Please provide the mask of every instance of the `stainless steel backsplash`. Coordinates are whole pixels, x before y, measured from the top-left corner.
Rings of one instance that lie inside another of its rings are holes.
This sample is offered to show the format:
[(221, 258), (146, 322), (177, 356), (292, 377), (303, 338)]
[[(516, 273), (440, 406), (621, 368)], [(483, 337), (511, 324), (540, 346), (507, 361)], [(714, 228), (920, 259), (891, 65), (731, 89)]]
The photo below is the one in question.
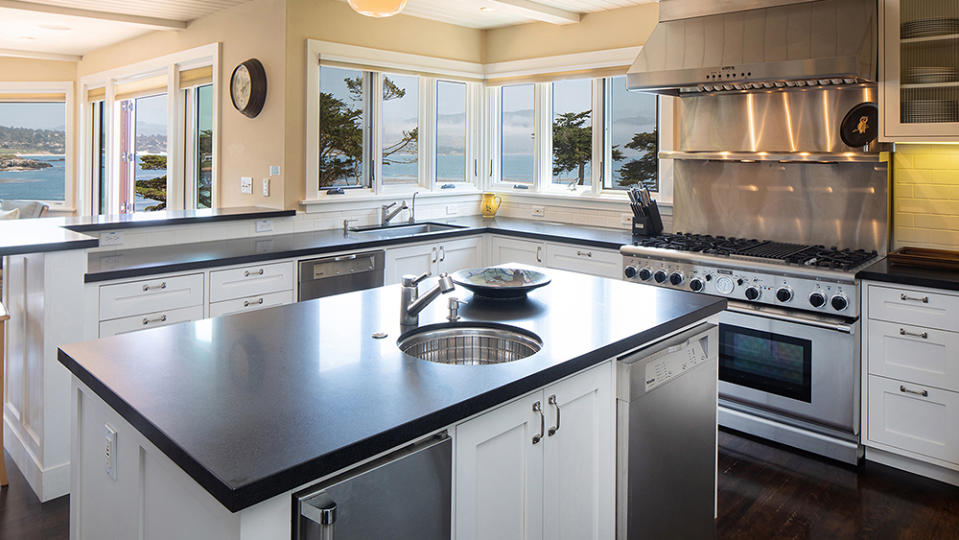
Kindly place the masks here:
[(859, 249), (876, 250), (883, 256), (887, 251), (889, 238), (889, 180), (887, 163), (838, 163), (834, 164), (759, 162), (748, 163), (727, 161), (676, 160), (674, 164), (674, 231), (752, 238)]

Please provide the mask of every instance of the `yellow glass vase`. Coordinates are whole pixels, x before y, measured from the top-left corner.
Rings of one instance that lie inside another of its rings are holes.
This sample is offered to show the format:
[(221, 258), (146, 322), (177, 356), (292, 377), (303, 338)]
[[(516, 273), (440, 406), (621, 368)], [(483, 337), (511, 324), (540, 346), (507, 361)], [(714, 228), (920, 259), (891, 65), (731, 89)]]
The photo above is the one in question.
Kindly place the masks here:
[(503, 199), (493, 193), (482, 193), (481, 212), (483, 217), (488, 218), (494, 217), (500, 206)]

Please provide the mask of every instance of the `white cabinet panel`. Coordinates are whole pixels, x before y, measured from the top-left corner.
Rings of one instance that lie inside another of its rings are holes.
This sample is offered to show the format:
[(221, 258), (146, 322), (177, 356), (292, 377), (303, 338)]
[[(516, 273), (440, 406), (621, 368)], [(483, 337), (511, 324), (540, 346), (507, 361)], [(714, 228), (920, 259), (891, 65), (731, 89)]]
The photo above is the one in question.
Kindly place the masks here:
[(100, 321), (192, 306), (202, 306), (204, 278), (203, 273), (151, 279), (101, 286), (99, 292), (99, 317)]
[(868, 371), (873, 374), (959, 392), (959, 333), (938, 330), (869, 319), (868, 324)]
[(212, 303), (210, 305), (210, 317), (216, 317), (236, 313), (259, 310), (271, 307), (293, 303), (294, 299), (292, 290), (264, 294)]
[(545, 261), (545, 243), (537, 241), (526, 240), (497, 236), (491, 237), (491, 258), (490, 265), (496, 265), (513, 262), (537, 266), (542, 266)]
[(954, 331), (959, 331), (959, 296), (956, 295), (897, 287), (879, 286), (870, 284), (868, 288), (869, 318), (922, 327)]
[(553, 268), (578, 272), (617, 279), (622, 274), (622, 255), (617, 251), (562, 244), (548, 243), (546, 248), (547, 254), (546, 263), (548, 267)]
[(436, 263), (438, 259), (438, 250), (435, 245), (427, 244), (414, 245), (387, 249), (385, 253), (385, 285), (400, 283), (403, 275), (419, 275), (425, 273), (432, 275)]
[(99, 326), (99, 337), (106, 337), (136, 331), (190, 321), (203, 319), (203, 305), (184, 308), (161, 311), (106, 321), (101, 322)]
[(474, 268), (482, 266), (483, 260), (483, 237), (474, 237), (461, 240), (448, 241), (443, 243), (438, 246), (438, 272), (452, 273), (459, 270)]
[(868, 435), (869, 440), (959, 465), (959, 393), (899, 381), (871, 375), (868, 381), (869, 402)]
[(294, 262), (277, 263), (214, 271), (210, 271), (210, 302), (216, 302), (293, 289), (294, 277)]
[(532, 408), (537, 403), (542, 407), (542, 392), (536, 392), (456, 426), (455, 445), (455, 504), (456, 512), (455, 527), (457, 540), (515, 539), (543, 539), (543, 440), (533, 444), (533, 437), (540, 433), (541, 415)]
[(614, 536), (615, 513), (614, 474), (615, 454), (613, 425), (612, 364), (604, 364), (550, 386), (544, 390), (547, 422), (547, 439), (544, 448), (544, 537), (552, 539), (608, 539)]

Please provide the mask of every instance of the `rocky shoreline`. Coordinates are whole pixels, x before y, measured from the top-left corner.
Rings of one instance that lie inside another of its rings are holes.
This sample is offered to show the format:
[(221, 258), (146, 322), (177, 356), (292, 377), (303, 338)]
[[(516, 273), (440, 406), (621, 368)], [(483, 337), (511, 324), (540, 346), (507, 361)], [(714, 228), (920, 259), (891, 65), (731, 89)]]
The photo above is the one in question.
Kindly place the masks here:
[(37, 170), (52, 167), (51, 164), (44, 161), (22, 158), (15, 156), (0, 156), (0, 172), (5, 171), (20, 171)]

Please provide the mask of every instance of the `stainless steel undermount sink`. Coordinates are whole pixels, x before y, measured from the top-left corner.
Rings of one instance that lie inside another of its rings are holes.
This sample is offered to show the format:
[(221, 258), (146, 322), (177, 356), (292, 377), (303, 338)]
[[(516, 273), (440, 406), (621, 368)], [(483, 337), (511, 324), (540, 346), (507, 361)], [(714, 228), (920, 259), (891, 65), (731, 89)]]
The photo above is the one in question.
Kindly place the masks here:
[(471, 324), (441, 325), (424, 327), (405, 334), (399, 338), (397, 345), (405, 353), (427, 361), (449, 364), (464, 365), (481, 365), (511, 362), (531, 356), (540, 350), (543, 344), (540, 338), (532, 333), (517, 327), (490, 323), (485, 325)]
[(391, 237), (408, 236), (436, 232), (440, 232), (454, 230), (463, 228), (466, 226), (437, 223), (425, 222), (420, 223), (366, 227), (354, 229), (352, 232), (359, 234), (375, 234), (379, 236)]

